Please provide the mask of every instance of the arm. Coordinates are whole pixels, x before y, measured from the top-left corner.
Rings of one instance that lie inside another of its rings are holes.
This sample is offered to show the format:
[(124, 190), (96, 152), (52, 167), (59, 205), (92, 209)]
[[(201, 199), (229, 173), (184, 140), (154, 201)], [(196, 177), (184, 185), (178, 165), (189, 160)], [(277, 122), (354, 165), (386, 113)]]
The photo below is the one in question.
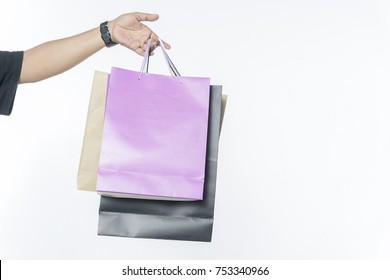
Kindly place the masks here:
[[(105, 47), (103, 40), (102, 40), (99, 27), (74, 36), (44, 43), (24, 52), (22, 68), (19, 83), (25, 83), (36, 82), (48, 78), (66, 71), (75, 66), (93, 54)], [(154, 21), (158, 19), (158, 15), (141, 13), (129, 13), (121, 16), (109, 22), (108, 25), (112, 40), (134, 51), (140, 55), (144, 54), (146, 41), (150, 38), (153, 38), (152, 49), (158, 44), (158, 38), (150, 29), (140, 21)], [(166, 48), (171, 47), (165, 43)]]

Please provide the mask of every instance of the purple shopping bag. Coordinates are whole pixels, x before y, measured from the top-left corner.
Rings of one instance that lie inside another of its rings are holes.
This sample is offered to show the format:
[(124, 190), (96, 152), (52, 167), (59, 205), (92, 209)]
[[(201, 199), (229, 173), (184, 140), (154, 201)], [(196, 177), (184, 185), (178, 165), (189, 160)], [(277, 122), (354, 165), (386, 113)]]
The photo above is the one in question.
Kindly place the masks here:
[[(204, 183), (210, 87), (210, 78), (171, 76), (144, 73), (144, 68), (139, 72), (116, 68), (112, 68), (107, 93), (105, 117), (101, 150), (98, 172), (97, 185), (98, 194), (111, 196), (177, 200), (202, 200)], [(169, 67), (175, 69), (170, 59), (166, 56)], [(148, 59), (148, 51), (143, 62)]]

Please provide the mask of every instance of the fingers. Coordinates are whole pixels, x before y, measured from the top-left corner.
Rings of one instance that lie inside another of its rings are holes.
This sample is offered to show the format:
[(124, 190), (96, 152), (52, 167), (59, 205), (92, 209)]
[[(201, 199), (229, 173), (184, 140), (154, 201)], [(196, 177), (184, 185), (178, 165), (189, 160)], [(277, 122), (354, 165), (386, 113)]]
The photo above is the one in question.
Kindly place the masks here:
[[(138, 54), (142, 56), (144, 56), (146, 51), (147, 45), (147, 41), (143, 43), (137, 40), (131, 44), (125, 45), (128, 48), (132, 50)], [(151, 44), (150, 49), (150, 56), (152, 56), (154, 55), (154, 51), (159, 45), (159, 41), (155, 42), (154, 40)], [(166, 49), (170, 49), (171, 47), (170, 45), (163, 41), (162, 41)]]
[(157, 14), (152, 14), (146, 13), (136, 12), (132, 14), (134, 14), (134, 15), (138, 20), (139, 21), (156, 21), (159, 17), (159, 15)]
[[(152, 40), (150, 47), (150, 51), (152, 56), (153, 55), (153, 51), (159, 46), (160, 42), (157, 36), (153, 33), (151, 36), (135, 39), (129, 36), (122, 39), (120, 44), (126, 47), (140, 55), (144, 55), (148, 42), (149, 38), (153, 39)], [(170, 49), (171, 47), (169, 44), (162, 40), (161, 40), (163, 44), (166, 49)]]
[(162, 40), (161, 41), (163, 42), (164, 46), (166, 49), (170, 49), (171, 47), (169, 44)]
[[(160, 40), (157, 35), (153, 33), (150, 37), (152, 39), (151, 46), (151, 50), (153, 50), (159, 46), (160, 44)], [(165, 49), (170, 49), (171, 47), (170, 45), (163, 40), (161, 40), (163, 43)]]

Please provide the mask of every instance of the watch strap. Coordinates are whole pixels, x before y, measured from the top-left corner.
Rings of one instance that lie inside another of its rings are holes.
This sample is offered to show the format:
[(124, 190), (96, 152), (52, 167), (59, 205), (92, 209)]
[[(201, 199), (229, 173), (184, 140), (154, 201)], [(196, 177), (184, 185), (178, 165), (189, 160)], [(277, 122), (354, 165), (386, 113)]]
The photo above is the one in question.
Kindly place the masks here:
[(112, 40), (111, 35), (108, 28), (108, 21), (106, 21), (100, 24), (100, 29), (101, 37), (104, 42), (106, 46), (107, 47), (111, 47), (117, 44)]

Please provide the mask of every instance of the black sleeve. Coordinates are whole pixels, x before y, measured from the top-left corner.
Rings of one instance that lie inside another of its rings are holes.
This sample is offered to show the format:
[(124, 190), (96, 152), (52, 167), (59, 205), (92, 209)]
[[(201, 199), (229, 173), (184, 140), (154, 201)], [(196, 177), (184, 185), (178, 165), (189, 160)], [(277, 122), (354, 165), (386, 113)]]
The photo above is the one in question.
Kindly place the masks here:
[(0, 51), (0, 115), (10, 115), (12, 111), (13, 105), (18, 84), (21, 72), (22, 65), (23, 59), (23, 51), (13, 52)]

